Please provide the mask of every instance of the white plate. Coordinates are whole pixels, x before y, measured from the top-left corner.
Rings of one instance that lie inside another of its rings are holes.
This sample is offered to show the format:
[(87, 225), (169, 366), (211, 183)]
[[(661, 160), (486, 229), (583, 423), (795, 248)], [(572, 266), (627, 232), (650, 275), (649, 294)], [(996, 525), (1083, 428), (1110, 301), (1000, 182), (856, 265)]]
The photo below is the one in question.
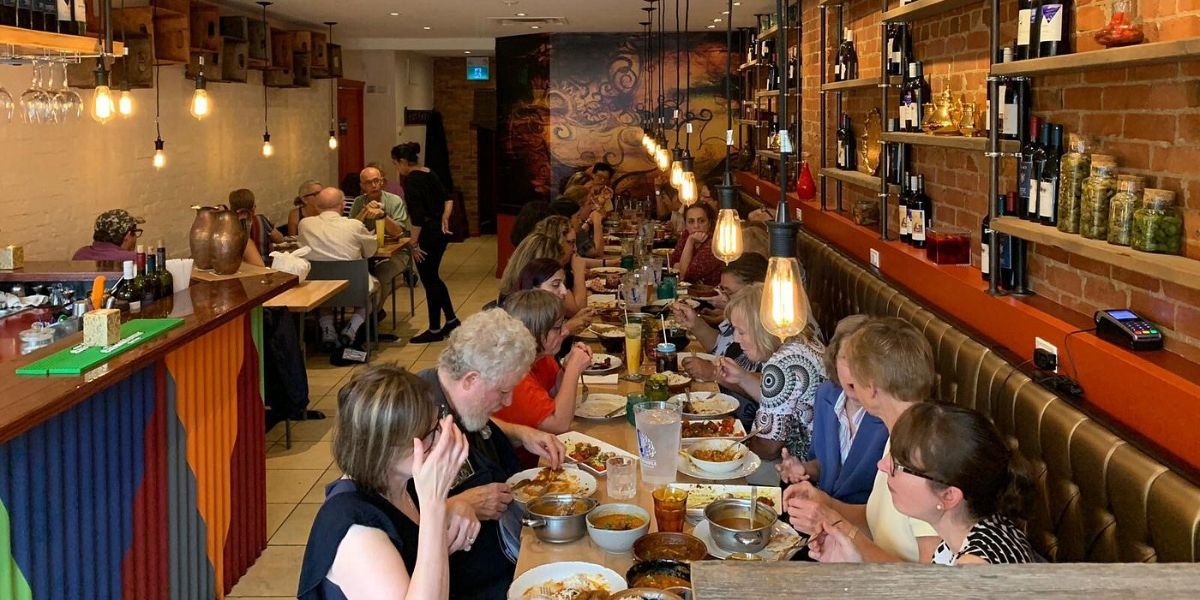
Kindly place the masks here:
[[(538, 595), (541, 584), (548, 582), (560, 582), (582, 586), (591, 583), (603, 585), (609, 593), (627, 590), (627, 585), (623, 577), (614, 571), (597, 564), (585, 562), (554, 562), (533, 568), (523, 573), (513, 581), (508, 591), (507, 600), (530, 600)], [(554, 600), (572, 600), (578, 593), (574, 591), (567, 590), (548, 597)]]
[[(709, 439), (739, 439), (745, 436), (746, 432), (744, 427), (740, 420), (733, 419), (733, 430), (732, 434), (726, 435), (717, 435), (709, 437), (685, 437), (681, 440), (683, 445), (687, 445), (699, 441)], [(719, 419), (701, 419), (699, 420), (689, 421), (686, 423), (700, 423), (721, 420)]]
[(576, 407), (575, 416), (582, 419), (603, 420), (624, 416), (624, 410), (610, 417), (604, 416), (618, 408), (625, 409), (627, 398), (616, 394), (596, 393), (589, 393), (587, 397)]
[(592, 307), (607, 308), (614, 308), (619, 307), (617, 296), (614, 294), (590, 294), (587, 298), (587, 305)]
[(579, 332), (576, 337), (585, 339), (596, 340), (600, 338), (602, 334), (609, 331), (614, 332), (612, 337), (624, 337), (624, 333), (623, 326), (619, 325), (614, 325), (598, 322), (593, 322), (590, 327)]
[(605, 245), (604, 250), (605, 254), (618, 256), (622, 255), (623, 251), (622, 246), (618, 245)]
[(687, 385), (693, 382), (691, 377), (686, 374), (669, 371), (662, 372), (668, 376), (668, 387), (677, 387)]
[(699, 479), (714, 481), (724, 481), (746, 477), (759, 469), (762, 464), (761, 458), (756, 454), (748, 450), (741, 467), (726, 473), (712, 473), (702, 469), (690, 460), (686, 452), (681, 450), (677, 468), (680, 473)]
[[(780, 561), (789, 559), (799, 548), (790, 550), (785, 557), (781, 552), (793, 544), (802, 537), (792, 527), (781, 521), (776, 521), (772, 528), (772, 537), (766, 548), (754, 554), (766, 561)], [(693, 530), (692, 534), (704, 542), (710, 555), (722, 560), (726, 559), (732, 554), (720, 548), (712, 537), (709, 521), (705, 519), (698, 523)]]
[(710, 353), (692, 352), (678, 352), (677, 355), (678, 360), (682, 367), (682, 361), (687, 358), (692, 358), (692, 357), (714, 363), (718, 361), (720, 357)]
[[(547, 491), (544, 493), (572, 493), (580, 496), (589, 497), (597, 491), (598, 487), (596, 479), (591, 475), (568, 464), (562, 471), (565, 476), (571, 479), (572, 483), (570, 489), (558, 491)], [(505, 481), (511, 487), (522, 481), (532, 479), (543, 469), (539, 467), (526, 470), (516, 473)], [(514, 497), (522, 506), (539, 497), (528, 495), (527, 490), (513, 490)]]
[(575, 444), (584, 443), (590, 444), (596, 446), (600, 449), (601, 454), (607, 453), (611, 453), (615, 455), (624, 456), (637, 460), (638, 457), (629, 452), (597, 439), (575, 431), (569, 431), (557, 436), (564, 444), (567, 448), (568, 455), (566, 456), (566, 460), (579, 465), (580, 468), (599, 476), (604, 476), (607, 469), (598, 469), (586, 463), (580, 463), (571, 458), (569, 454), (572, 450)]
[(593, 354), (593, 360), (598, 361), (607, 358), (610, 360), (610, 367), (595, 369), (590, 367), (584, 371), (584, 374), (589, 375), (600, 375), (609, 373), (621, 368), (623, 364), (622, 359), (616, 356), (601, 353)]
[[(683, 411), (683, 417), (689, 419), (710, 419), (731, 414), (737, 410), (739, 403), (737, 399), (724, 393), (702, 392), (693, 392), (691, 395), (693, 399), (692, 404), (693, 412)], [(688, 394), (684, 393), (670, 397), (669, 401), (678, 402), (681, 406), (685, 406), (684, 402), (688, 401)]]
[(656, 300), (650, 304), (656, 306), (666, 306), (669, 304), (676, 302), (682, 302), (689, 305), (693, 308), (697, 308), (699, 306), (699, 302), (690, 298), (679, 298), (677, 299), (662, 299)]
[(627, 273), (627, 269), (620, 267), (596, 267), (589, 269), (589, 273), (596, 275), (619, 275)]
[[(671, 483), (670, 488), (688, 489), (687, 512), (690, 517), (697, 518), (703, 518), (703, 511), (711, 502), (725, 498), (731, 498), (750, 499), (752, 486), (746, 485), (684, 483)], [(782, 508), (782, 497), (781, 488), (775, 487), (759, 486), (757, 490), (759, 501), (769, 500), (768, 504), (779, 513)]]

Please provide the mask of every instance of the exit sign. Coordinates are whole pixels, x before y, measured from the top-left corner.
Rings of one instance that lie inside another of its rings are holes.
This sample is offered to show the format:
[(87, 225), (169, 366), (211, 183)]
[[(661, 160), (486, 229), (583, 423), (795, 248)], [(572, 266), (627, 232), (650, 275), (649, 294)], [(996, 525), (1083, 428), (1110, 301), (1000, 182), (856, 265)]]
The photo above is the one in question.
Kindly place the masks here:
[(467, 58), (467, 81), (488, 81), (490, 78), (489, 59), (485, 57)]

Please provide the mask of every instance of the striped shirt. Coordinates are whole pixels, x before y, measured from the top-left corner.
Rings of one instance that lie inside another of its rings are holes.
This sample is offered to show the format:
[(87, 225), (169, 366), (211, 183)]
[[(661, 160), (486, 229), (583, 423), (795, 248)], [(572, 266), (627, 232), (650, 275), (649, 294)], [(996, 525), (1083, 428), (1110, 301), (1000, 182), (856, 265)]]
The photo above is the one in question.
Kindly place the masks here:
[(968, 554), (978, 557), (991, 564), (1027, 563), (1033, 561), (1033, 553), (1026, 536), (1011, 520), (999, 515), (994, 515), (980, 521), (973, 526), (968, 535), (961, 550), (953, 552), (944, 541), (938, 547), (933, 558), (933, 564), (946, 565), (955, 565), (960, 556)]

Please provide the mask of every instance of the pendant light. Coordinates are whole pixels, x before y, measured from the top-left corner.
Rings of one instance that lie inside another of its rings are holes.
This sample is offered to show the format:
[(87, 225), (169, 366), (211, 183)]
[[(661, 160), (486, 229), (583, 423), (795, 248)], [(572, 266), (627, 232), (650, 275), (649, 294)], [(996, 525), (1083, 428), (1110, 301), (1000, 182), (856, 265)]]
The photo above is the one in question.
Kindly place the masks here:
[[(134, 106), (132, 94), (130, 89), (128, 73), (128, 66), (129, 58), (127, 53), (122, 63), (123, 71), (123, 80), (119, 97), (117, 104), (119, 114), (126, 119), (134, 113)], [(123, 45), (127, 43), (124, 21), (122, 22), (121, 29), (121, 34)], [(121, 1), (121, 10), (124, 11), (125, 5), (124, 0)]]
[[(265, 71), (264, 73), (263, 89), (264, 109), (264, 126), (263, 143), (261, 149), (261, 153), (264, 158), (271, 158), (275, 152), (271, 141), (271, 136), (269, 132), (269, 117), (268, 98), (267, 94), (268, 90), (265, 79)], [(264, 31), (270, 31), (267, 19), (267, 8), (273, 2), (265, 1), (256, 2), (263, 7), (262, 16)]]
[(107, 69), (107, 61), (112, 55), (111, 0), (102, 0), (102, 9), (104, 16), (104, 31), (103, 48), (95, 72), (95, 81), (96, 85), (92, 95), (89, 112), (94, 120), (101, 124), (107, 123), (113, 119), (116, 113), (116, 107), (114, 103), (109, 85), (109, 73)]
[(680, 145), (680, 128), (683, 124), (680, 111), (682, 106), (680, 81), (681, 59), (681, 42), (679, 0), (675, 0), (674, 6), (675, 10), (675, 104), (672, 122), (675, 135), (675, 144), (671, 153), (672, 157), (670, 168), (670, 185), (678, 191), (681, 191), (683, 184), (683, 170), (682, 163), (684, 152)]
[[(697, 201), (699, 196), (699, 189), (694, 170), (694, 159), (690, 151), (690, 138), (692, 131), (690, 104), (690, 66), (691, 62), (690, 51), (690, 42), (686, 42), (683, 49), (683, 56), (686, 63), (686, 77), (684, 81), (684, 90), (686, 101), (684, 114), (684, 123), (686, 135), (681, 164), (681, 180), (679, 188), (679, 200), (683, 206), (689, 207)], [(683, 35), (687, 37), (690, 21), (690, 0), (685, 3), (683, 27)]]
[(202, 120), (210, 114), (211, 110), (211, 102), (206, 87), (206, 79), (204, 73), (204, 55), (198, 55), (198, 73), (195, 79), (195, 89), (192, 96), (190, 106), (190, 112), (192, 116), (198, 120)]
[[(330, 85), (330, 124), (328, 146), (330, 150), (337, 150), (338, 144), (336, 122), (336, 101), (337, 79), (333, 78)], [(328, 42), (333, 44), (333, 27), (337, 22), (324, 22), (328, 27)]]
[(738, 196), (738, 187), (733, 184), (731, 169), (731, 150), (733, 142), (732, 113), (733, 109), (731, 82), (733, 45), (732, 28), (734, 0), (728, 0), (726, 21), (727, 29), (727, 57), (725, 77), (725, 93), (727, 109), (726, 152), (724, 168), (724, 177), (721, 185), (716, 186), (720, 208), (713, 236), (713, 255), (727, 264), (741, 257), (744, 251), (744, 242), (741, 222), (735, 206)]
[[(153, 156), (152, 163), (155, 169), (160, 170), (164, 168), (166, 164), (166, 158), (164, 147), (165, 143), (161, 136), (160, 119), (161, 114), (160, 91), (160, 65), (154, 65), (154, 71), (153, 82), (155, 90), (155, 123), (156, 129), (155, 152)], [(156, 14), (156, 5), (153, 10)]]
[[(770, 239), (770, 256), (760, 311), (760, 317), (765, 328), (775, 336), (784, 339), (797, 335), (807, 326), (808, 316), (805, 306), (800, 303), (800, 288), (802, 284), (799, 265), (795, 257), (795, 239), (798, 229), (798, 223), (791, 221), (787, 199), (787, 161), (792, 151), (787, 128), (788, 92), (788, 77), (782, 77), (780, 87), (778, 121), (778, 130), (781, 136), (780, 151), (783, 166), (780, 170), (780, 188), (776, 219), (768, 224)], [(783, 0), (776, 0), (777, 21), (783, 31), (785, 22)], [(786, 44), (777, 44), (777, 64), (785, 64)]]

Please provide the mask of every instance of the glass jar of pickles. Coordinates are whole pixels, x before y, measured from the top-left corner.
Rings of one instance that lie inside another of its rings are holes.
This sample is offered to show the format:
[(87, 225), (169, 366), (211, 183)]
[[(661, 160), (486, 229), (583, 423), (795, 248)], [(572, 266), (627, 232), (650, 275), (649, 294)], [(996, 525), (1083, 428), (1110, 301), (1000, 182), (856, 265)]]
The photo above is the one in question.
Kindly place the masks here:
[(852, 207), (851, 218), (856, 224), (864, 226), (874, 226), (879, 223), (880, 209), (878, 201), (867, 198), (859, 198)]
[(1137, 250), (1148, 252), (1178, 255), (1181, 251), (1183, 235), (1183, 219), (1180, 211), (1175, 204), (1175, 192), (1167, 190), (1148, 188), (1144, 190), (1143, 205), (1134, 212), (1130, 246)]
[(1086, 238), (1103, 240), (1107, 239), (1109, 208), (1110, 199), (1116, 190), (1116, 163), (1113, 155), (1091, 154), (1090, 175), (1082, 184), (1080, 204), (1080, 224), (1079, 233)]
[(1089, 145), (1083, 136), (1074, 133), (1068, 134), (1067, 153), (1061, 157), (1061, 168), (1057, 228), (1066, 233), (1079, 234), (1080, 224), (1082, 183), (1089, 176), (1091, 158), (1087, 151)]
[(1136, 175), (1123, 175), (1117, 176), (1117, 190), (1110, 201), (1107, 239), (1109, 243), (1129, 247), (1132, 230), (1132, 225), (1134, 212), (1140, 207), (1145, 181), (1143, 177)]

